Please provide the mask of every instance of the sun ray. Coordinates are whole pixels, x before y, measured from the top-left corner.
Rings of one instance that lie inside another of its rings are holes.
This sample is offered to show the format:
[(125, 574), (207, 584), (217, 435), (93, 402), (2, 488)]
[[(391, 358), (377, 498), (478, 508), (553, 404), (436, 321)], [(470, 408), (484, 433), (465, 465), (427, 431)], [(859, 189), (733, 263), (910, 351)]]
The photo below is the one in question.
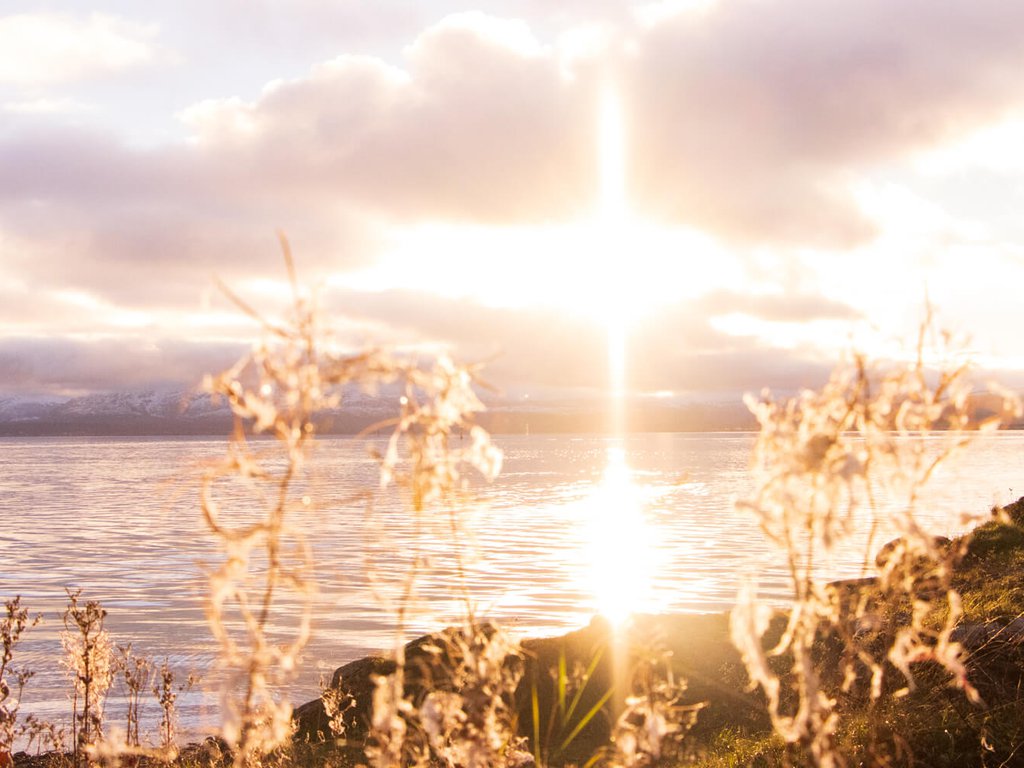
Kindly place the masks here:
[(623, 259), (629, 211), (626, 190), (626, 166), (624, 124), (620, 98), (615, 84), (609, 81), (603, 86), (601, 94), (598, 152), (599, 156), (600, 184), (599, 222), (603, 252), (601, 260), (603, 296), (608, 354), (610, 428), (611, 434), (621, 436), (625, 429), (624, 418), (624, 403), (626, 384), (626, 319), (624, 309), (628, 299), (620, 293), (624, 284), (622, 279)]

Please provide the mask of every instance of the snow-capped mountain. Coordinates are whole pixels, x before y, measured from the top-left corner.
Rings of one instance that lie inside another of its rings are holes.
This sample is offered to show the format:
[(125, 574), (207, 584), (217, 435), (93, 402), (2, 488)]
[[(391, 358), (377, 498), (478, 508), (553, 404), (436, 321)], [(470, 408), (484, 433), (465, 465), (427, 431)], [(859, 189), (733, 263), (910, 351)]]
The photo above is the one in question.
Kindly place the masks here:
[(54, 407), (63, 403), (66, 399), (41, 396), (0, 396), (0, 422), (30, 421), (39, 418)]
[(124, 392), (91, 394), (70, 399), (53, 407), (51, 415), (66, 418), (110, 416), (131, 417), (191, 418), (221, 411), (227, 412), (225, 404), (215, 405), (205, 393), (174, 391), (148, 391), (144, 392)]

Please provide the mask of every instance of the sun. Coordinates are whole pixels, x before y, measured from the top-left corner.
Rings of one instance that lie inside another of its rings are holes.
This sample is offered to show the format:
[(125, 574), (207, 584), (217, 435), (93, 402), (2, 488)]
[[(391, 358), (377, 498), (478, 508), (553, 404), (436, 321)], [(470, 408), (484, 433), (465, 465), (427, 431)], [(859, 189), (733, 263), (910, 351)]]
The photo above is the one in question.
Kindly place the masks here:
[(631, 205), (629, 189), (629, 127), (618, 87), (610, 80), (601, 91), (593, 154), (600, 174), (593, 207), (588, 215), (575, 220), (539, 225), (496, 226), (434, 221), (387, 232), (379, 257), (363, 270), (337, 277), (338, 287), (369, 291), (399, 290), (421, 291), (452, 299), (467, 299), (489, 307), (515, 309), (552, 309), (625, 331), (664, 307), (699, 296), (709, 290), (735, 285), (745, 277), (740, 260), (709, 235), (685, 226), (670, 226), (643, 218)]

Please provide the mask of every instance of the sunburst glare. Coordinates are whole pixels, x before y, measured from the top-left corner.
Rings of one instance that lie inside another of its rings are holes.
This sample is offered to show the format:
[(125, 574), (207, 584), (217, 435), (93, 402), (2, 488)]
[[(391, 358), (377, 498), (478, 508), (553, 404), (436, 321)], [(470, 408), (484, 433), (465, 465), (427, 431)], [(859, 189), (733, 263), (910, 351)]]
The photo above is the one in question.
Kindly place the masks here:
[(599, 219), (602, 246), (601, 259), (607, 340), (609, 430), (614, 443), (608, 450), (603, 479), (590, 500), (585, 537), (590, 563), (590, 583), (598, 611), (614, 624), (619, 624), (637, 608), (650, 588), (653, 572), (654, 543), (644, 519), (644, 504), (640, 488), (633, 483), (622, 442), (627, 426), (625, 422), (627, 323), (626, 310), (631, 297), (623, 294), (624, 255), (630, 220), (626, 186), (625, 132), (621, 103), (615, 85), (607, 83), (601, 95), (598, 147), (601, 181)]
[(624, 125), (621, 102), (614, 84), (606, 83), (601, 94), (598, 152), (601, 185), (598, 227), (601, 233), (601, 252), (600, 267), (607, 342), (610, 403), (610, 432), (615, 435), (621, 435), (626, 427), (623, 421), (623, 404), (626, 382), (626, 308), (631, 300), (628, 290), (624, 296), (623, 254), (628, 241), (629, 211), (626, 188), (626, 169)]

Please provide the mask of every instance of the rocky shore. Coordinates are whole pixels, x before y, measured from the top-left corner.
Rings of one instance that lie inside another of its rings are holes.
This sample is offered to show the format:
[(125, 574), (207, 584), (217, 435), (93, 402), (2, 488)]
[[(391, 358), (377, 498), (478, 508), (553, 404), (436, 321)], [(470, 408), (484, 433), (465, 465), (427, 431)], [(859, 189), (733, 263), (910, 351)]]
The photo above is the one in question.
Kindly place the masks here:
[[(634, 617), (629, 628), (627, 652), (634, 657), (653, 646), (669, 651), (674, 671), (688, 680), (687, 703), (703, 704), (701, 720), (724, 722), (742, 712), (741, 723), (768, 726), (761, 697), (745, 690), (746, 680), (738, 654), (728, 639), (728, 614), (688, 614)], [(588, 712), (613, 686), (613, 630), (607, 622), (597, 617), (587, 627), (556, 637), (526, 639), (520, 643), (525, 667), (514, 697), (521, 732), (529, 733), (535, 696), (542, 719), (550, 712), (556, 695), (557, 673), (560, 665), (569, 671), (585, 669), (598, 659), (582, 690), (577, 712)], [(330, 685), (353, 703), (344, 716), (346, 742), (359, 742), (366, 734), (373, 688), (372, 676), (394, 672), (394, 661), (382, 656), (367, 656), (336, 669)], [(416, 639), (405, 646), (407, 692), (414, 700), (427, 692), (427, 680), (432, 687), (439, 684), (438, 672), (446, 666), (433, 649), (445, 645), (445, 632)], [(322, 699), (315, 699), (295, 708), (296, 738), (302, 741), (316, 741), (331, 733)], [(584, 759), (608, 740), (611, 722), (606, 710), (581, 729), (564, 757), (568, 759)]]
[[(849, 713), (850, 732), (839, 735), (844, 740), (863, 738), (864, 716), (884, 720), (871, 737), (891, 740), (888, 746), (872, 745), (880, 753), (898, 743), (908, 761), (916, 753), (918, 765), (982, 765), (1000, 753), (1008, 765), (1024, 765), (1024, 750), (1014, 751), (1024, 740), (1024, 590), (1019, 579), (1024, 563), (1024, 498), (1005, 508), (1003, 522), (995, 519), (975, 530), (969, 538), (935, 540), (937, 546), (954, 554), (957, 565), (954, 585), (963, 598), (964, 616), (951, 637), (968, 651), (968, 673), (983, 695), (984, 706), (974, 708), (939, 675), (933, 679), (925, 668), (915, 693), (878, 706), (865, 701), (865, 713)], [(773, 734), (761, 693), (749, 690), (747, 674), (730, 640), (728, 614), (683, 614), (633, 617), (628, 652), (633, 658), (655, 645), (670, 653), (674, 673), (688, 682), (685, 703), (703, 705), (691, 734), (692, 760), (699, 765), (781, 765), (792, 758)], [(541, 714), (549, 711), (556, 693), (555, 669), (585, 667), (597, 656), (601, 657), (583, 693), (580, 710), (587, 711), (612, 685), (612, 628), (601, 619), (594, 619), (588, 627), (556, 637), (523, 640), (525, 669), (514, 699), (521, 733), (529, 736), (534, 696)], [(366, 734), (374, 676), (393, 672), (394, 662), (379, 655), (354, 661), (336, 669), (330, 687), (351, 699), (344, 717), (346, 744), (354, 749)], [(406, 646), (407, 693), (415, 699), (436, 683), (436, 657), (429, 649), (444, 644), (444, 634), (415, 639)], [(606, 711), (588, 723), (562, 758), (567, 762), (582, 761), (607, 742), (612, 721)], [(330, 734), (322, 700), (315, 699), (295, 709), (296, 738), (309, 744)], [(831, 589), (852, 599), (866, 594), (883, 601), (875, 576), (832, 583)], [(920, 762), (936, 749), (935, 729), (940, 724), (945, 743), (942, 750), (957, 761)], [(876, 564), (882, 568), (897, 544), (893, 541), (880, 550)], [(831, 651), (826, 637), (819, 652), (825, 660)], [(904, 734), (892, 730), (900, 723), (909, 730)]]

